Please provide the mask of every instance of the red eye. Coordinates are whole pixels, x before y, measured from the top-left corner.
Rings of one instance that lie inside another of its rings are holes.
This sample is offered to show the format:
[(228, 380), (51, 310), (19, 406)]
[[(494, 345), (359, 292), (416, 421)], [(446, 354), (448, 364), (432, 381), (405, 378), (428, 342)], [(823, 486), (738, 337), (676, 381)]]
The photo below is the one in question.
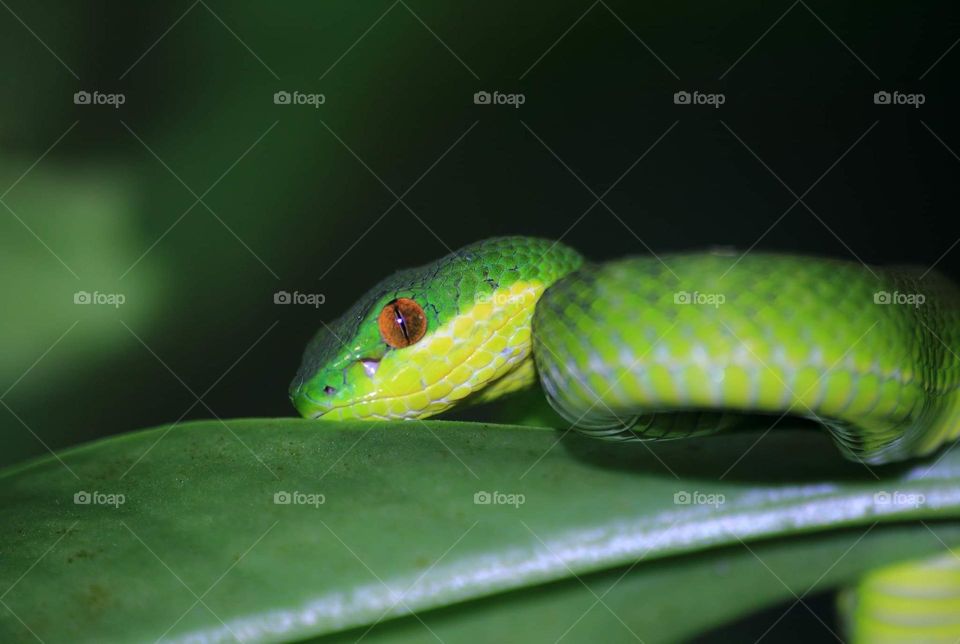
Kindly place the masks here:
[(378, 318), (378, 324), (381, 336), (387, 344), (394, 348), (403, 348), (416, 343), (424, 336), (427, 326), (426, 318), (422, 307), (412, 299), (400, 298), (392, 301), (385, 305)]

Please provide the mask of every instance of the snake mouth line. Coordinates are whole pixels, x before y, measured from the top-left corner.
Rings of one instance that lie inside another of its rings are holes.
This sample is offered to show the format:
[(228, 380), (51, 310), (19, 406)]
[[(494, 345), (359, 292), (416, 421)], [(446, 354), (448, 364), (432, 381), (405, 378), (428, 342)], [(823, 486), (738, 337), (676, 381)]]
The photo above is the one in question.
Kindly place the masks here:
[(290, 393), (290, 399), (294, 406), (301, 414), (304, 418), (313, 419), (319, 418), (333, 410), (335, 408), (328, 402), (324, 403), (313, 398), (304, 388), (304, 383), (301, 383), (295, 390)]
[[(352, 402), (339, 405), (327, 400), (322, 401), (315, 398), (304, 388), (304, 382), (290, 395), (295, 407), (300, 408), (297, 404), (297, 400), (306, 401), (310, 406), (310, 410), (304, 417), (311, 419), (317, 419), (337, 409), (349, 407), (356, 403)], [(375, 376), (380, 366), (381, 360), (374, 358), (362, 358), (356, 361), (363, 367), (365, 375), (371, 379)], [(322, 390), (328, 395), (333, 395), (337, 389), (328, 385)]]

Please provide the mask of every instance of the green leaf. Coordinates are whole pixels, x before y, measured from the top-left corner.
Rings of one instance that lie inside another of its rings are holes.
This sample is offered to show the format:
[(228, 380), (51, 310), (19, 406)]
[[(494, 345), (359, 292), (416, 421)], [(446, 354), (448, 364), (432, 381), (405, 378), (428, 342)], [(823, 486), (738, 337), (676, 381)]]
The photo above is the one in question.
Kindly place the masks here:
[[(936, 526), (936, 535), (920, 525), (893, 524), (869, 529), (847, 530), (750, 544), (750, 549), (734, 546), (681, 557), (671, 557), (571, 578), (548, 585), (503, 594), (413, 616), (383, 622), (371, 629), (366, 626), (315, 640), (319, 642), (375, 642), (420, 642), (433, 640), (432, 634), (446, 643), (487, 641), (580, 642), (658, 642), (686, 640), (741, 613), (788, 602), (778, 613), (785, 613), (798, 598), (850, 583), (866, 569), (903, 558), (905, 551), (917, 555), (939, 551), (943, 540), (956, 542), (960, 535), (958, 526)], [(822, 624), (823, 641), (832, 640), (833, 625)], [(749, 641), (758, 639), (772, 623), (762, 623)], [(798, 603), (791, 609), (805, 614), (804, 605)], [(844, 633), (835, 633), (842, 641)]]
[[(58, 641), (82, 635), (92, 640), (180, 639), (278, 641), (346, 631), (355, 639), (376, 621), (390, 619), (370, 634), (423, 640), (430, 636), (413, 611), (447, 641), (470, 640), (472, 632), (502, 639), (525, 633), (532, 637), (586, 639), (597, 631), (651, 642), (688, 635), (808, 590), (848, 582), (873, 565), (925, 555), (960, 542), (960, 498), (960, 453), (948, 452), (939, 461), (874, 471), (843, 461), (821, 432), (777, 430), (764, 437), (743, 433), (651, 445), (608, 443), (538, 428), (444, 422), (352, 423), (259, 419), (184, 424), (116, 436), (0, 472), (1, 638)], [(605, 599), (578, 622), (578, 617), (597, 599), (581, 582)]]

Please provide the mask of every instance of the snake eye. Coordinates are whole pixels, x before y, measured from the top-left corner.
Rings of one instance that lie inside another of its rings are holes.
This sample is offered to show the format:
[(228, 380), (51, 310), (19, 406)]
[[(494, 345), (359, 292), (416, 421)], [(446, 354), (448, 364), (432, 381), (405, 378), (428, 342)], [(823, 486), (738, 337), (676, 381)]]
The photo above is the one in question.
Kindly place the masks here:
[(424, 336), (427, 326), (426, 317), (422, 307), (412, 299), (400, 298), (387, 303), (382, 310), (378, 318), (378, 324), (381, 336), (388, 345), (394, 348), (403, 348), (416, 343)]

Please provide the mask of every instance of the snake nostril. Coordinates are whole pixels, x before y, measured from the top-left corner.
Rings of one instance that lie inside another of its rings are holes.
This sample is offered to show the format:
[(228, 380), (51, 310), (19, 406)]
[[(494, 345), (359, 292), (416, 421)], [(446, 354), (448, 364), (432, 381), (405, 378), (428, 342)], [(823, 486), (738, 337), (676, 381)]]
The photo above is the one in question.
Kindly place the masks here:
[(326, 395), (332, 395), (336, 392), (336, 388), (328, 385), (326, 386), (325, 386), (323, 390)]

